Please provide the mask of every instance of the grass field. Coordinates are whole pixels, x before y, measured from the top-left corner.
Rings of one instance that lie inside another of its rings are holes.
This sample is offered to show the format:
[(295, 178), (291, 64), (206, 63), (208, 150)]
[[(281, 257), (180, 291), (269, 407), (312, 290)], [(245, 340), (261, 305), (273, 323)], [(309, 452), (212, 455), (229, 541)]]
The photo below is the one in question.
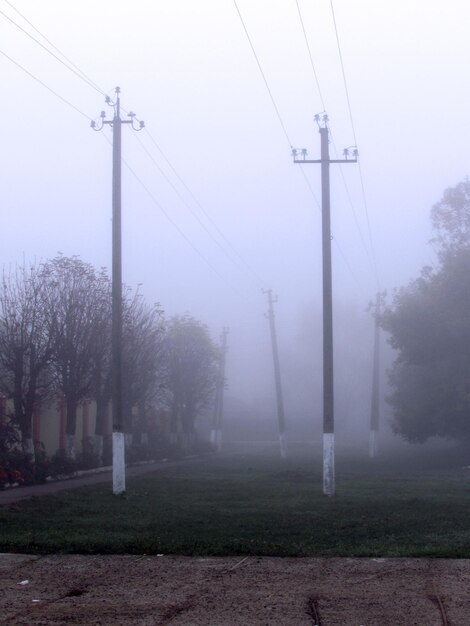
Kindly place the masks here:
[(389, 454), (376, 461), (351, 455), (338, 455), (336, 497), (326, 499), (321, 490), (321, 461), (304, 452), (282, 463), (274, 453), (261, 456), (254, 452), (220, 457), (210, 456), (130, 480), (125, 497), (112, 496), (109, 484), (72, 490), (0, 507), (0, 551), (21, 551), (31, 553), (115, 553), (209, 555), (346, 556), (425, 556), (470, 557), (470, 470), (462, 469), (462, 459), (455, 455), (408, 451), (400, 456)]

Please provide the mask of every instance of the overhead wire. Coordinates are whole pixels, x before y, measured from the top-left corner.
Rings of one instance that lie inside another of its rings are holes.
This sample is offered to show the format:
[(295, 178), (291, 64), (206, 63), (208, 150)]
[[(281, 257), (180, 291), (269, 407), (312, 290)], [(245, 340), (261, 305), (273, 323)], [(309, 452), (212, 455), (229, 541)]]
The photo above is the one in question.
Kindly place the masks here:
[[(102, 89), (74, 63), (20, 12), (9, 0), (4, 0), (24, 21), (67, 61), (66, 63), (0, 9), (0, 14), (70, 71), (84, 82), (102, 95), (107, 96), (106, 92)], [(137, 174), (123, 158), (122, 161), (156, 205), (189, 245), (222, 281), (238, 295), (242, 295), (208, 260), (185, 234), (162, 206)], [(65, 98), (4, 52), (0, 50), (2, 55), (64, 103), (73, 109), (88, 120), (92, 118), (87, 115), (71, 102)], [(239, 263), (233, 258), (213, 236), (166, 175), (142, 143), (140, 142), (142, 146), (166, 179), (203, 228), (239, 268)], [(197, 203), (219, 233), (241, 259), (246, 267), (261, 285), (262, 281), (233, 247), (210, 217), (204, 210), (198, 201)], [(177, 173), (155, 140), (148, 134), (151, 138), (175, 173)], [(195, 200), (194, 196), (178, 174), (179, 179)]]
[(300, 20), (301, 26), (303, 32), (304, 38), (307, 48), (310, 62), (319, 95), (323, 110), (326, 111), (325, 103), (319, 81), (310, 47), (304, 23), (298, 0), (296, 0), (297, 11)]
[(150, 140), (158, 150), (172, 171), (193, 200), (224, 241), (236, 255), (258, 282), (259, 284), (263, 284), (262, 280), (255, 271), (241, 255), (217, 225), (213, 219), (195, 195), (182, 178), (160, 146), (148, 130), (146, 127), (145, 130)]
[[(225, 283), (239, 295), (241, 295), (237, 289), (227, 281), (198, 249), (178, 226), (156, 199), (137, 174), (123, 158), (123, 161), (126, 166), (139, 183), (154, 202), (187, 242), (203, 260), (219, 277)], [(0, 15), (2, 15), (16, 26), (63, 65), (90, 86), (91, 86), (102, 95), (107, 95), (74, 64), (75, 70), (71, 68), (36, 39), (10, 18), (4, 12), (0, 10)], [(56, 97), (88, 120), (92, 118), (86, 114), (64, 97), (7, 54), (0, 50), (0, 53), (12, 63), (45, 88)], [(72, 62), (20, 13), (17, 11), (20, 16), (52, 46), (72, 64)], [(199, 218), (193, 213), (204, 229), (211, 235)], [(168, 178), (169, 182), (185, 203), (184, 199)], [(8, 4), (16, 10), (16, 9), (8, 0), (4, 0)], [(79, 71), (85, 78), (80, 76)], [(164, 177), (165, 173), (161, 170)], [(221, 244), (215, 240), (218, 245)]]
[(91, 117), (86, 114), (76, 106), (68, 100), (62, 96), (56, 91), (50, 87), (40, 79), (11, 57), (1, 50), (0, 49), (0, 54), (6, 58), (12, 63), (19, 68), (24, 72), (30, 77), (41, 85), (60, 100), (66, 104), (88, 120), (90, 121)]
[(14, 6), (10, 0), (4, 0), (4, 2), (14, 10), (34, 31), (38, 34), (57, 52), (62, 56), (65, 61), (82, 75), (89, 83), (97, 91), (103, 95), (106, 95), (102, 88), (98, 85), (80, 68), (66, 55), (46, 36), (23, 14)]
[[(333, 0), (330, 0), (330, 5), (336, 40), (341, 69), (347, 104), (352, 131), (355, 144), (357, 147), (357, 139), (351, 104), (345, 70), (342, 51), (340, 43), (339, 35), (334, 7)], [(380, 281), (379, 277), (375, 251), (375, 247), (373, 241), (367, 200), (365, 192), (364, 180), (360, 161), (358, 161), (358, 168), (360, 179), (361, 190), (365, 212), (369, 239), (372, 255), (374, 271), (378, 289), (380, 292)]]
[[(239, 8), (236, 0), (233, 0), (237, 12), (251, 49), (263, 80), (281, 126), (282, 130), (291, 150), (293, 146), (278, 108), (266, 77), (255, 49), (244, 20)], [(300, 166), (300, 171), (309, 190), (314, 199), (317, 208), (321, 211), (321, 207), (319, 202), (308, 179), (302, 166)], [(345, 262), (345, 263), (354, 279), (357, 284), (360, 284), (351, 266), (347, 260), (336, 239), (333, 237), (334, 242)], [(314, 72), (316, 76), (315, 69)]]
[(272, 103), (285, 136), (291, 148), (293, 147), (291, 143), (285, 126), (276, 103), (273, 96), (267, 80), (255, 49), (248, 31), (240, 11), (236, 0), (233, 0), (235, 7), (246, 35), (248, 41), (257, 64), (261, 75), (269, 95)]
[[(38, 45), (45, 51), (86, 84), (93, 89), (102, 95), (106, 95), (106, 93), (102, 90), (80, 70), (75, 68), (74, 64), (69, 61), (65, 62), (51, 50), (20, 25), (4, 12), (0, 9), (0, 14), (12, 24)], [(64, 54), (59, 50), (44, 36), (23, 16), (16, 9), (8, 0), (3, 0), (17, 11), (19, 15), (47, 41), (52, 46), (59, 51), (62, 56), (66, 58)]]
[[(244, 271), (248, 271), (258, 284), (258, 287), (263, 286), (263, 282), (253, 269), (233, 246), (182, 179), (152, 136), (146, 128), (147, 134), (152, 142), (158, 149), (178, 179), (188, 192), (218, 234), (243, 265), (242, 269), (239, 262), (222, 245), (207, 228), (163, 171), (153, 157), (148, 151), (139, 139), (141, 145), (161, 173), (202, 227), (221, 249), (227, 254), (234, 264)], [(73, 69), (69, 67), (60, 59), (28, 33), (9, 17), (0, 11), (1, 14), (26, 34), (56, 59), (78, 76), (78, 72), (84, 81), (100, 93), (106, 95), (104, 91), (37, 28), (8, 0), (4, 0), (16, 13), (55, 50), (62, 56)], [(124, 108), (122, 110), (126, 112)]]
[(136, 134), (136, 139), (158, 170), (202, 228), (238, 269), (249, 274), (251, 279), (255, 281), (258, 287), (262, 287), (264, 283), (258, 275), (234, 247), (217, 225), (176, 170), (163, 151), (146, 127), (145, 132), (151, 141), (157, 148), (176, 177), (189, 194), (225, 245), (220, 242), (208, 228), (158, 163), (158, 162)]
[[(323, 110), (326, 111), (327, 109), (323, 95), (310, 46), (309, 41), (304, 22), (301, 9), (298, 0), (296, 0), (297, 11), (303, 35), (307, 50), (310, 63), (318, 93)], [(340, 163), (339, 166), (340, 173), (356, 227), (363, 247), (372, 270), (375, 274), (374, 262), (368, 247), (366, 244), (354, 205), (352, 201), (351, 194), (344, 175), (343, 168)], [(339, 157), (338, 152), (331, 129), (329, 129), (329, 133), (337, 160)]]
[[(237, 12), (257, 65), (266, 88), (285, 137), (290, 148), (292, 151), (293, 146), (275, 100), (263, 69), (244, 20), (237, 3), (236, 0), (233, 0)], [(313, 197), (318, 208), (320, 208), (320, 204), (301, 165), (300, 171)]]
[[(132, 175), (144, 190), (151, 200), (186, 242), (193, 250), (204, 262), (225, 284), (229, 288), (240, 297), (244, 295), (226, 279), (213, 265), (177, 224), (166, 210), (135, 171), (125, 159), (121, 156), (121, 160)], [(110, 139), (103, 134), (104, 139), (111, 145)]]
[[(9, 0), (4, 0), (17, 14), (55, 50), (68, 62), (65, 62), (0, 9), (0, 14), (30, 38), (38, 45), (86, 84), (102, 95), (107, 94), (75, 64), (19, 11)], [(236, 1), (234, 0), (234, 4), (240, 19), (266, 88), (288, 144), (292, 149), (292, 144), (267, 80), (250, 36)], [(233, 247), (195, 197), (176, 171), (154, 139), (148, 134), (151, 140), (162, 154), (180, 181), (193, 198), (219, 234), (237, 255), (259, 284), (263, 284), (259, 277)], [(59, 99), (87, 119), (92, 119), (72, 103), (57, 92), (4, 52), (0, 50), (1, 54)], [(302, 167), (300, 171), (318, 208), (320, 208), (319, 202)], [(133, 170), (125, 163), (132, 173), (165, 214), (172, 221), (158, 202)], [(323, 101), (307, 37), (306, 40), (310, 59), (322, 102)], [(220, 245), (213, 237), (196, 214), (192, 211), (194, 216), (210, 236)], [(305, 29), (297, 0), (296, 1), (297, 7), (303, 30), (306, 38)], [(352, 274), (352, 269), (348, 263), (336, 240), (334, 240)], [(187, 206), (187, 204), (168, 178), (167, 179), (170, 184)], [(194, 246), (182, 231), (180, 231), (189, 244), (194, 248)], [(365, 201), (364, 187), (361, 175), (361, 182)], [(221, 278), (225, 280), (216, 269), (212, 268)], [(207, 259), (198, 251), (199, 255), (208, 263)], [(351, 109), (349, 107), (352, 123)], [(343, 77), (345, 78), (343, 66)], [(370, 235), (370, 225), (368, 221)]]

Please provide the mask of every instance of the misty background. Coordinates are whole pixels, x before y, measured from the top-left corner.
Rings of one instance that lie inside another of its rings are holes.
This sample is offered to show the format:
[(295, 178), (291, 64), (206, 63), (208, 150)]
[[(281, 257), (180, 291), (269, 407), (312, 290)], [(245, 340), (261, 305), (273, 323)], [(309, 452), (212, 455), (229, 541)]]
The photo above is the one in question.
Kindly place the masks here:
[[(93, 133), (89, 125), (106, 107), (103, 93), (112, 96), (116, 85), (121, 86), (122, 106), (144, 120), (148, 130), (137, 134), (123, 126), (123, 166), (123, 279), (130, 287), (138, 286), (149, 302), (159, 302), (168, 316), (188, 312), (208, 325), (214, 340), (229, 326), (227, 365), (227, 415), (272, 419), (272, 435), (276, 434), (275, 399), (266, 298), (260, 289), (271, 288), (280, 297), (275, 307), (288, 432), (302, 421), (321, 426), (321, 260), (320, 167), (293, 165), (290, 146), (308, 149), (310, 158), (319, 158), (319, 133), (313, 116), (327, 109), (334, 143), (331, 155), (357, 143), (361, 165), (331, 166), (336, 382), (336, 416), (346, 436), (356, 427), (367, 433), (372, 362), (373, 321), (366, 309), (378, 290), (392, 291), (417, 275), (423, 265), (433, 265), (429, 211), (445, 190), (468, 175), (470, 85), (466, 79), (470, 45), (467, 29), (470, 7), (464, 0), (380, 3), (363, 0), (308, 1), (218, 0), (159, 2), (80, 2), (0, 0), (0, 58), (3, 88), (0, 161), (3, 214), (0, 253), (1, 266), (50, 258), (61, 252), (99, 266), (111, 267), (111, 130)], [(95, 89), (39, 46), (51, 47), (19, 14), (15, 8), (99, 87)], [(277, 108), (278, 116), (247, 37), (247, 31)], [(304, 27), (318, 83), (313, 72)]]

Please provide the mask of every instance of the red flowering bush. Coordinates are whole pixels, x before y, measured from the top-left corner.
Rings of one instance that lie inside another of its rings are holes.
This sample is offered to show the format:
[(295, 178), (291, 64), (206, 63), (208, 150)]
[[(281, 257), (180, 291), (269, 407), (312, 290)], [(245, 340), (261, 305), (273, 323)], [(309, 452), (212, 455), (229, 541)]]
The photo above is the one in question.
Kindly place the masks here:
[(16, 484), (21, 486), (25, 482), (24, 478), (22, 474), (19, 470), (15, 469), (6, 469), (0, 468), (0, 489), (3, 489), (8, 486)]
[(14, 483), (20, 484), (20, 485), (24, 483), (24, 479), (22, 474), (19, 470), (15, 469), (9, 471), (9, 480), (10, 484), (16, 484)]

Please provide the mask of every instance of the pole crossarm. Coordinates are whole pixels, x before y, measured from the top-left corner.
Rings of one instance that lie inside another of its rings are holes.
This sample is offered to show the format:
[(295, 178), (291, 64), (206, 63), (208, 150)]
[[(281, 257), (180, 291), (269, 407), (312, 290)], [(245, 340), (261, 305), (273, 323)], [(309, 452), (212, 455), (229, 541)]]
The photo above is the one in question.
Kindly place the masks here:
[[(330, 163), (357, 163), (359, 159), (355, 158), (353, 159), (330, 159), (326, 162)], [(299, 159), (294, 159), (294, 164), (319, 164), (323, 162), (321, 159), (317, 160), (309, 160), (305, 159), (297, 160)]]
[[(131, 119), (121, 119), (120, 112), (121, 114), (120, 99), (120, 87), (116, 87), (115, 89), (116, 99), (114, 102), (109, 96), (106, 96), (105, 102), (114, 109), (114, 116), (112, 120), (106, 120), (106, 112), (102, 110), (98, 119), (98, 123), (96, 120), (92, 120), (90, 124), (91, 128), (96, 131), (101, 131), (104, 125), (112, 125), (116, 123), (123, 124), (131, 124), (134, 131), (139, 131), (145, 129), (145, 122), (141, 120), (137, 120), (136, 114), (131, 111), (126, 115)], [(139, 125), (136, 125), (137, 121)]]

